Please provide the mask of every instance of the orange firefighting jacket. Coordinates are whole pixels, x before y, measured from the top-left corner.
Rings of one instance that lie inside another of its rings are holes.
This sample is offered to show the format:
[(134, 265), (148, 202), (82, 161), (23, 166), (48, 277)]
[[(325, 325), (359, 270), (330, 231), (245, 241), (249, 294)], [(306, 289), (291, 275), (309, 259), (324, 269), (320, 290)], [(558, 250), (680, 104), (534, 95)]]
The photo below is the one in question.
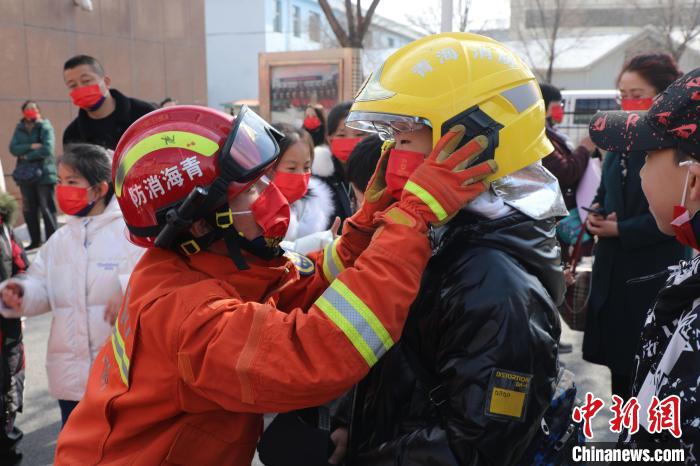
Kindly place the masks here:
[(247, 255), (250, 270), (237, 271), (228, 257), (205, 252), (186, 258), (169, 251), (150, 249), (134, 270), (112, 335), (95, 360), (85, 395), (59, 436), (55, 465), (250, 465), (262, 426), (262, 412), (280, 412), (317, 405), (337, 397), (359, 380), (399, 337), (431, 250), (424, 229), (389, 223), (378, 229), (369, 245), (370, 234), (353, 228), (325, 249), (307, 258), (302, 256), (265, 261)]

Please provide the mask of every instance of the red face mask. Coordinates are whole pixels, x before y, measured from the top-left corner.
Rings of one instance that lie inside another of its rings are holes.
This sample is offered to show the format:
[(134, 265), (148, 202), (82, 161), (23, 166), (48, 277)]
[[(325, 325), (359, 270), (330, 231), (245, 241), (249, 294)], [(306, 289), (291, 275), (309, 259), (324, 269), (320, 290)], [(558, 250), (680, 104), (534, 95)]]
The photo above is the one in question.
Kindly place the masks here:
[(653, 98), (642, 98), (638, 99), (621, 99), (621, 109), (624, 111), (647, 111), (652, 106), (653, 102)]
[(63, 185), (57, 185), (56, 190), (56, 196), (60, 209), (64, 212), (69, 215), (82, 217), (87, 215), (93, 207), (96, 201), (97, 200), (89, 201), (88, 196), (88, 188)]
[(34, 109), (27, 109), (23, 111), (23, 115), (26, 120), (31, 121), (35, 121), (39, 118), (39, 114), (38, 110)]
[(270, 183), (262, 192), (259, 196), (250, 206), (251, 212), (256, 222), (263, 229), (263, 236), (270, 247), (277, 247), (286, 234), (289, 225), (291, 212), (288, 201), (274, 183)]
[(692, 218), (691, 218), (687, 209), (682, 206), (674, 206), (674, 219), (671, 223), (674, 231), (676, 240), (683, 245), (691, 247), (700, 252), (700, 247), (697, 240), (698, 236), (695, 226), (699, 222), (695, 219), (700, 219), (700, 216), (696, 215)]
[(407, 181), (411, 175), (424, 161), (425, 155), (419, 152), (397, 149), (393, 148), (390, 153), (385, 174), (385, 179), (388, 191), (394, 199), (399, 199)]
[(562, 106), (560, 105), (556, 105), (551, 108), (551, 117), (552, 121), (556, 123), (560, 123), (563, 121), (564, 117), (564, 110)]
[(307, 192), (311, 174), (306, 172), (302, 174), (298, 173), (276, 172), (275, 177), (273, 182), (288, 201), (291, 204), (302, 198)]
[(303, 124), (304, 128), (308, 131), (316, 131), (321, 125), (321, 121), (318, 117), (312, 116), (305, 118)]
[[(700, 250), (698, 243), (698, 233), (700, 233), (700, 215), (695, 215), (692, 219), (685, 205), (690, 173), (688, 170), (685, 180), (681, 204), (674, 206), (673, 219), (671, 223), (677, 241), (682, 244), (691, 247), (699, 252)], [(694, 162), (683, 162), (681, 166), (686, 164)]]
[(359, 137), (357, 138), (343, 138), (335, 137), (331, 142), (331, 153), (338, 159), (343, 162), (347, 162), (350, 155), (355, 146), (363, 139)]
[(82, 109), (89, 111), (97, 110), (101, 106), (105, 99), (105, 97), (102, 93), (99, 85), (95, 84), (94, 85), (84, 86), (73, 89), (70, 94), (74, 104)]

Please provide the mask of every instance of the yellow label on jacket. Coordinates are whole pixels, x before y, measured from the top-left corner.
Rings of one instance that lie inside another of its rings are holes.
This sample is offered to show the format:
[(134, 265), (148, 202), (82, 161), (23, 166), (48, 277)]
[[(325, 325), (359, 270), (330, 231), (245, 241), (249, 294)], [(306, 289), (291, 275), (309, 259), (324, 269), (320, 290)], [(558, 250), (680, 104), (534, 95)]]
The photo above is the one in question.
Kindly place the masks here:
[(492, 372), (487, 393), (486, 414), (491, 416), (508, 418), (521, 421), (524, 419), (532, 376), (532, 375), (496, 368)]
[(525, 400), (525, 393), (520, 393), (515, 391), (499, 388), (493, 388), (491, 396), (491, 401), (489, 410), (492, 414), (496, 414), (518, 418), (522, 417)]

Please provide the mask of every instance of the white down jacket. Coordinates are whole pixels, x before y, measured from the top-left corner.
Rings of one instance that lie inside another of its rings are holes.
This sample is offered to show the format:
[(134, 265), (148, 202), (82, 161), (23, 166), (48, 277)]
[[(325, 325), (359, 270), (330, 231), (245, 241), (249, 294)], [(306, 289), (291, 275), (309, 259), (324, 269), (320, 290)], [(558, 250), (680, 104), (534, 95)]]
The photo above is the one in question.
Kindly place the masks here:
[[(66, 225), (56, 231), (40, 249), (25, 275), (8, 281), (18, 281), (25, 289), (21, 315), (33, 316), (53, 311), (53, 315), (47, 350), (46, 366), (50, 393), (56, 399), (79, 401), (83, 396), (92, 362), (112, 331), (112, 326), (103, 319), (107, 301), (119, 290), (123, 292), (131, 272), (144, 251), (128, 242), (125, 232), (126, 225), (114, 197), (101, 215), (87, 217), (69, 217)], [(15, 312), (4, 309), (2, 314), (10, 317)]]

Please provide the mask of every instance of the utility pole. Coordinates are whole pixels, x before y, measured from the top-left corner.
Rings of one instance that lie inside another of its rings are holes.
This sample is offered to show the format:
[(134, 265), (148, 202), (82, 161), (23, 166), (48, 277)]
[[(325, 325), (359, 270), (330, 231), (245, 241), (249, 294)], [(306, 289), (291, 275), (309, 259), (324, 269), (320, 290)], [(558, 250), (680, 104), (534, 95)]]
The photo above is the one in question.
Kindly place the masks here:
[(452, 32), (453, 28), (453, 0), (442, 0), (441, 11), (441, 32)]

